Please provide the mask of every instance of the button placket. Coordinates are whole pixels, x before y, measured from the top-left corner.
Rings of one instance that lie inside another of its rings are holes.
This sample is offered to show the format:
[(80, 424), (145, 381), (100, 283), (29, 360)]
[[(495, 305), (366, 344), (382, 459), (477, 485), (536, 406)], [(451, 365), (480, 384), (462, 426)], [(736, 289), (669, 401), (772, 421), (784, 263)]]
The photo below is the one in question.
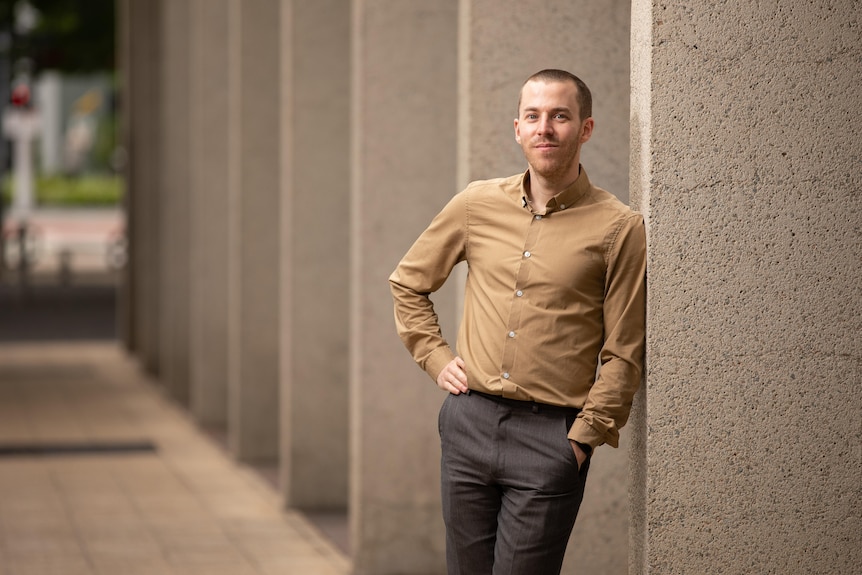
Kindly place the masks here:
[(506, 334), (503, 346), (502, 363), (500, 372), (503, 380), (510, 380), (517, 348), (517, 332), (520, 327), (521, 311), (526, 302), (524, 297), (527, 281), (530, 275), (531, 267), (531, 259), (534, 255), (533, 250), (538, 239), (539, 227), (543, 219), (543, 215), (533, 214), (531, 218), (524, 241), (519, 267), (516, 275), (513, 290), (514, 296), (511, 303), (509, 316), (506, 326)]

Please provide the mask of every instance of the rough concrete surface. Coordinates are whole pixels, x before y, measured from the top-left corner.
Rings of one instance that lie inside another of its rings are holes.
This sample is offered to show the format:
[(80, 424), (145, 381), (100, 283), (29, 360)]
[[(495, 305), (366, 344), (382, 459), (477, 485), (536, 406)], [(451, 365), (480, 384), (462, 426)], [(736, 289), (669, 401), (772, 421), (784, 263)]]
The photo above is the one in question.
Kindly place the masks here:
[(632, 565), (635, 573), (858, 573), (862, 567), (862, 453), (862, 396), (858, 393), (862, 377), (862, 273), (858, 270), (862, 257), (859, 155), (862, 55), (857, 1), (825, 3), (686, 2), (683, 6), (652, 2), (649, 37), (635, 49), (634, 82), (650, 86), (636, 97), (634, 129), (647, 148), (638, 150), (639, 200), (648, 212), (649, 248), (648, 364), (642, 468), (638, 473), (643, 489), (635, 487), (638, 551)]

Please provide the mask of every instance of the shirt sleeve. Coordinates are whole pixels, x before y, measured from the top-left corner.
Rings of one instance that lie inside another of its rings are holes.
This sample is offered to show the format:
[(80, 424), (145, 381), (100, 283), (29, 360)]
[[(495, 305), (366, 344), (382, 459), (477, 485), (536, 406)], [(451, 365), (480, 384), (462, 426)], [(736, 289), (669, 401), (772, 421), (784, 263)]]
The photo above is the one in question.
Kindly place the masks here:
[(646, 280), (646, 241), (643, 220), (641, 214), (633, 214), (622, 222), (609, 247), (603, 311), (605, 336), (599, 359), (601, 365), (598, 376), (590, 391), (584, 407), (569, 432), (570, 439), (596, 447), (604, 442), (616, 448), (619, 443), (619, 431), (627, 422), (634, 396), (641, 382), (644, 361)]
[(390, 287), (394, 301), (394, 313), (397, 332), (416, 362), (435, 382), (439, 373), (456, 356), (443, 336), (430, 294), (438, 290), (445, 282), (455, 265), (466, 257), (466, 210), (465, 193), (455, 196), (433, 220), (427, 229), (423, 232), (400, 262), (389, 278)]

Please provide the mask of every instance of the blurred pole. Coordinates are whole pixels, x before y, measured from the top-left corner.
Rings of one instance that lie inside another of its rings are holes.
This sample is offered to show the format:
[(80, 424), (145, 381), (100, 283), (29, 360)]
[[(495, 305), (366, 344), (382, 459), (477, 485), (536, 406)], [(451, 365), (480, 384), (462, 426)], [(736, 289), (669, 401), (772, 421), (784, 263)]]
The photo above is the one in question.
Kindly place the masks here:
[(38, 111), (25, 105), (7, 108), (4, 114), (3, 121), (3, 134), (13, 141), (13, 205), (12, 214), (20, 221), (28, 221), (35, 205), (33, 157), (32, 148), (34, 139), (38, 137), (41, 129), (41, 121)]
[(23, 75), (16, 79), (17, 84), (12, 92), (12, 104), (4, 110), (2, 121), (3, 135), (13, 141), (13, 206), (10, 214), (17, 220), (18, 260), (18, 271), (19, 281), (22, 292), (26, 292), (30, 267), (29, 236), (29, 221), (35, 204), (34, 189), (33, 159), (32, 155), (33, 139), (37, 137), (42, 125), (38, 112), (31, 106), (29, 75)]
[[(4, 105), (10, 101), (10, 54), (12, 38), (10, 29), (1, 29), (0, 34), (0, 101)], [(4, 278), (6, 267), (6, 240), (4, 231), (5, 217), (5, 199), (0, 195), (0, 283)], [(0, 140), (0, 182), (4, 181), (9, 167), (9, 149), (6, 140)], [(6, 14), (2, 21), (11, 22), (11, 14)]]
[(18, 276), (20, 293), (25, 296), (29, 293), (29, 284), (30, 258), (28, 252), (28, 220), (22, 219), (19, 223), (17, 230), (17, 245), (19, 253), (18, 258)]
[(31, 94), (33, 62), (26, 57), (30, 50), (29, 36), (39, 23), (40, 13), (26, 0), (20, 0), (11, 7), (12, 15), (7, 21), (14, 23), (14, 35), (4, 34), (4, 60), (8, 68), (13, 40), (22, 48), (18, 52), (25, 55), (14, 62), (14, 79), (8, 69), (2, 80), (11, 79), (3, 83), (5, 88), (14, 84), (3, 105), (3, 135), (9, 138), (14, 145), (12, 156), (14, 181), (13, 186), (13, 216), (17, 218), (18, 276), (21, 293), (27, 293), (30, 263), (29, 242), (29, 219), (34, 206), (32, 146), (33, 138), (38, 136), (41, 123), (38, 110), (34, 109)]

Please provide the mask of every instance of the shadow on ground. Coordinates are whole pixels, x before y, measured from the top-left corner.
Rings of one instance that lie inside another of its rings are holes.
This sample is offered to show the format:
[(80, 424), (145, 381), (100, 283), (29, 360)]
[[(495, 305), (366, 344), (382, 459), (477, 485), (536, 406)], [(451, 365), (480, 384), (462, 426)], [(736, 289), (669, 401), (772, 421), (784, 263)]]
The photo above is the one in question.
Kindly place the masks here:
[(85, 285), (35, 285), (25, 288), (16, 284), (0, 283), (0, 342), (25, 342), (71, 340), (112, 340), (116, 338), (116, 286), (109, 284)]

